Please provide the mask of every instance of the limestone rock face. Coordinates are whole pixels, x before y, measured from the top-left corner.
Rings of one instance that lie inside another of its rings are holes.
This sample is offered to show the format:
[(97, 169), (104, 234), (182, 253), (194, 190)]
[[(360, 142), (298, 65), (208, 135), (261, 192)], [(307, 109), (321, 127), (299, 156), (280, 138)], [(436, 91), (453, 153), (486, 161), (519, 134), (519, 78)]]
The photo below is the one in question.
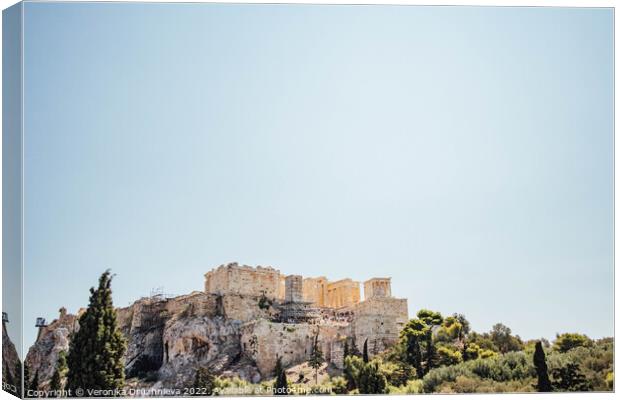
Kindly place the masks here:
[[(407, 300), (378, 295), (349, 307), (333, 308), (315, 308), (310, 303), (297, 301), (302, 297), (298, 276), (289, 279), (289, 290), (295, 290), (287, 302), (265, 296), (231, 293), (226, 294), (197, 292), (172, 298), (156, 295), (138, 300), (128, 307), (117, 308), (117, 323), (127, 341), (125, 359), (127, 387), (158, 389), (191, 387), (198, 368), (205, 367), (214, 374), (226, 377), (237, 377), (253, 383), (272, 378), (277, 359), (281, 357), (284, 368), (290, 368), (308, 361), (316, 336), (327, 364), (342, 369), (344, 343), (361, 345), (368, 340), (370, 354), (375, 354), (397, 342), (399, 332), (407, 317)], [(26, 360), (32, 375), (38, 371), (41, 389), (46, 389), (54, 372), (60, 350), (69, 351), (69, 336), (79, 328), (77, 318), (63, 311), (58, 319), (41, 329), (39, 337), (28, 353)], [(346, 280), (341, 282), (345, 286), (350, 284)]]
[(314, 341), (318, 334), (318, 341), (324, 356), (327, 360), (331, 360), (332, 343), (347, 335), (348, 327), (336, 327), (325, 325), (276, 323), (262, 319), (244, 324), (241, 330), (241, 346), (245, 355), (255, 362), (261, 375), (268, 377), (273, 375), (276, 362), (278, 357), (282, 357), (282, 363), (285, 368), (305, 362), (311, 354)]
[(129, 309), (117, 312), (117, 317), (121, 330), (127, 339), (126, 364), (126, 377), (131, 378), (135, 377), (144, 378), (149, 371), (156, 371), (161, 367), (163, 358), (163, 330), (165, 321), (162, 302), (142, 301), (137, 302)]
[(221, 317), (210, 318), (206, 316), (192, 316), (183, 318), (173, 318), (166, 324), (163, 334), (163, 365), (159, 372), (159, 378), (165, 382), (179, 386), (186, 386), (191, 383), (197, 368), (205, 367), (214, 372), (220, 372), (233, 363), (239, 360), (241, 355), (240, 347), (239, 324)]
[(62, 351), (68, 352), (69, 348), (69, 338), (71, 334), (77, 330), (78, 326), (76, 316), (63, 313), (60, 314), (62, 315), (47, 326), (40, 328), (39, 335), (35, 346), (31, 347), (25, 360), (26, 365), (29, 367), (31, 377), (38, 373), (40, 388), (47, 389), (56, 367), (59, 354)]
[(21, 373), (21, 363), (15, 346), (9, 338), (4, 322), (2, 325), (2, 379), (4, 386), (4, 390), (6, 390), (13, 394), (17, 395), (21, 388), (19, 381)]

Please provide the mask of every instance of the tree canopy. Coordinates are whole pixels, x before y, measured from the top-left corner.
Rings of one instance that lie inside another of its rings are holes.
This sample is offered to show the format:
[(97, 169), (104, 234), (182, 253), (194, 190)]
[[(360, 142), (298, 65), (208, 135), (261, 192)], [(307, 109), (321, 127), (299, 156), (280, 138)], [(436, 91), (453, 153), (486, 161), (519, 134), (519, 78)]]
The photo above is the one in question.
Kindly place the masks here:
[(91, 389), (100, 390), (107, 390), (122, 389), (125, 380), (124, 367), (124, 357), (126, 346), (125, 340), (117, 324), (116, 311), (113, 306), (111, 285), (112, 279), (110, 272), (106, 271), (100, 276), (98, 288), (90, 288), (90, 296), (88, 308), (79, 318), (79, 330), (72, 335), (67, 360), (68, 367), (67, 382), (66, 387), (75, 393), (77, 388), (84, 391)]

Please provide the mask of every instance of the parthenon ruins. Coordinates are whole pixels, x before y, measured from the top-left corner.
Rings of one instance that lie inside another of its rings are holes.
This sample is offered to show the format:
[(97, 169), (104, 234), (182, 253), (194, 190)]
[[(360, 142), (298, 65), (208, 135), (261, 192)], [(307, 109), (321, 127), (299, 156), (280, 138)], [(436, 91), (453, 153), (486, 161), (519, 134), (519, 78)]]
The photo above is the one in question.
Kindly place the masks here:
[[(260, 296), (288, 302), (305, 302), (319, 308), (336, 308), (349, 307), (361, 302), (360, 282), (347, 278), (335, 281), (330, 281), (325, 277), (308, 277), (304, 278), (299, 275), (291, 275), (287, 276), (272, 267), (253, 267), (231, 263), (215, 268), (205, 274), (205, 292), (222, 295), (227, 294), (235, 294), (255, 296)], [(373, 278), (364, 282), (364, 299), (391, 297), (391, 278)]]

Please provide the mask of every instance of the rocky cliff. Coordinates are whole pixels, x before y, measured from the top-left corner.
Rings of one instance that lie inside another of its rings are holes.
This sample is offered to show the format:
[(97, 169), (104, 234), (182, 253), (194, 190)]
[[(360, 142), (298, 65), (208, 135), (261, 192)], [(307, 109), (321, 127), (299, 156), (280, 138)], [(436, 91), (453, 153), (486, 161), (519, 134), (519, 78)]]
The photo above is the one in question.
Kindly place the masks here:
[[(270, 322), (277, 313), (272, 304), (261, 304), (260, 298), (250, 296), (234, 295), (221, 296), (199, 292), (172, 298), (143, 298), (128, 307), (117, 309), (117, 319), (121, 330), (127, 339), (128, 345), (126, 355), (126, 375), (128, 379), (138, 380), (142, 387), (184, 387), (190, 385), (198, 368), (205, 367), (217, 374), (223, 374), (230, 377), (235, 376), (250, 382), (256, 382), (271, 376), (276, 361), (263, 350), (260, 356), (244, 349), (243, 341), (250, 337), (260, 337), (262, 341), (270, 342), (266, 326), (279, 324)], [(60, 317), (41, 329), (38, 338), (27, 354), (26, 363), (34, 375), (38, 371), (40, 388), (48, 389), (60, 351), (68, 351), (70, 335), (79, 328), (77, 315), (66, 314), (62, 311)], [(265, 345), (266, 349), (279, 347), (283, 339), (292, 346), (308, 349), (311, 334), (299, 337), (299, 332), (286, 330), (281, 334), (273, 337), (274, 343)], [(290, 363), (303, 362), (305, 358), (299, 356), (290, 358)], [(264, 321), (258, 325), (247, 321)]]
[(17, 396), (21, 390), (21, 363), (15, 346), (8, 335), (5, 324), (3, 321), (2, 328), (2, 373), (3, 389)]
[[(364, 320), (364, 329), (354, 323), (356, 309), (340, 311), (314, 309), (302, 303), (281, 303), (276, 299), (267, 299), (263, 296), (231, 294), (220, 295), (201, 292), (194, 292), (188, 295), (171, 298), (157, 296), (140, 299), (128, 307), (116, 309), (118, 323), (128, 343), (125, 359), (128, 384), (145, 388), (181, 388), (191, 386), (197, 368), (206, 367), (214, 374), (239, 378), (254, 383), (272, 377), (277, 358), (281, 357), (285, 369), (308, 361), (316, 335), (327, 361), (336, 368), (341, 367), (344, 341), (354, 339), (360, 346), (365, 340), (387, 342), (398, 337), (397, 321), (384, 316), (369, 318), (368, 304), (358, 316)], [(78, 317), (61, 310), (61, 316), (45, 327), (40, 328), (39, 336), (29, 351), (25, 361), (33, 375), (38, 371), (40, 388), (47, 389), (55, 369), (59, 353), (69, 349), (70, 335), (79, 328)]]

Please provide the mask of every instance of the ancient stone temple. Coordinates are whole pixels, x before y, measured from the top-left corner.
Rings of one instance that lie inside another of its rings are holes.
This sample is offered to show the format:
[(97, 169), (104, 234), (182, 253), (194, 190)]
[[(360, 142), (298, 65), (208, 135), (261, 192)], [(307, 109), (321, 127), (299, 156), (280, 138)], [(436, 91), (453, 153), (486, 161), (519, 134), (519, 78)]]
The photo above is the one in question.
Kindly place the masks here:
[[(204, 290), (173, 297), (159, 294), (141, 298), (130, 305), (116, 309), (119, 327), (128, 342), (125, 368), (127, 377), (134, 379), (148, 373), (158, 375), (157, 385), (187, 386), (193, 384), (195, 368), (206, 367), (223, 376), (236, 376), (253, 383), (272, 378), (277, 359), (287, 368), (306, 362), (317, 338), (327, 362), (334, 368), (343, 368), (344, 346), (357, 346), (360, 353), (366, 341), (371, 357), (398, 342), (400, 332), (408, 319), (407, 299), (392, 297), (390, 278), (373, 278), (363, 282), (364, 296), (362, 300), (360, 282), (349, 278), (332, 281), (325, 277), (304, 277), (300, 275), (286, 275), (271, 267), (253, 267), (229, 262), (205, 273)], [(26, 357), (28, 367), (39, 374), (39, 387), (48, 389), (60, 352), (68, 350), (70, 337), (79, 327), (78, 319), (84, 308), (74, 315), (61, 308), (59, 317), (49, 323), (41, 322), (39, 336)]]
[(205, 292), (222, 295), (227, 294), (252, 295), (264, 295), (270, 298), (281, 298), (282, 292), (283, 280), (279, 270), (269, 267), (263, 267), (259, 266), (255, 268), (235, 263), (230, 263), (225, 265), (221, 265), (217, 268), (210, 271), (205, 274)]
[(376, 298), (391, 297), (391, 278), (373, 278), (364, 282), (364, 299)]

